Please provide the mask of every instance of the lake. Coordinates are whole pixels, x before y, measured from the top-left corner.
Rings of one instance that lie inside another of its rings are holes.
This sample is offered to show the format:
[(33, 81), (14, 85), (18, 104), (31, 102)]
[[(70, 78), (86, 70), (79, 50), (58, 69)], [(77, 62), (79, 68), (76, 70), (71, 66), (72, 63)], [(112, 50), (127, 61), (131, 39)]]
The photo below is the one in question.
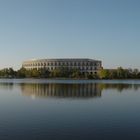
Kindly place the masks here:
[(23, 79), (1, 79), (0, 82), (0, 140), (69, 140), (89, 140), (87, 139), (96, 140), (115, 140), (113, 139), (119, 140), (132, 139), (130, 140), (140, 139), (140, 80), (67, 80)]

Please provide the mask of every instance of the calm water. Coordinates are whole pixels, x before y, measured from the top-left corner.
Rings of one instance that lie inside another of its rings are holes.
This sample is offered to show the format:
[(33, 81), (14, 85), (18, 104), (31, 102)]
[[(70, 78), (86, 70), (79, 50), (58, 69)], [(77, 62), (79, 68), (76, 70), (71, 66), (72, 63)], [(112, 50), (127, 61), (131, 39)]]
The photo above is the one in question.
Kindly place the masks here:
[(96, 81), (88, 80), (90, 81), (82, 80), (37, 80), (33, 79), (19, 80), (6, 80), (2, 79), (4, 80), (0, 80), (0, 140), (45, 140), (79, 140), (83, 139), (86, 140), (90, 139), (95, 140), (101, 140), (108, 139), (112, 140), (117, 139), (117, 140), (122, 139), (122, 140), (129, 139), (133, 140), (140, 139), (140, 81), (136, 81), (132, 80), (128, 81)]

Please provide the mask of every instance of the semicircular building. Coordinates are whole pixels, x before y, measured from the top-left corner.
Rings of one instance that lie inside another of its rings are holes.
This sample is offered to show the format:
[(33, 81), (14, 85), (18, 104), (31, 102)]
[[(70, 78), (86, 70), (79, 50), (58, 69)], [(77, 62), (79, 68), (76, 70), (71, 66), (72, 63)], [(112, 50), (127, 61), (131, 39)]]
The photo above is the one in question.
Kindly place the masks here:
[(30, 69), (39, 69), (44, 68), (50, 71), (60, 68), (64, 68), (73, 69), (78, 69), (81, 73), (85, 73), (96, 74), (101, 68), (102, 70), (102, 62), (98, 60), (78, 58), (79, 59), (73, 59), (69, 58), (67, 59), (36, 59), (25, 61), (23, 62), (22, 67), (23, 67), (29, 70)]

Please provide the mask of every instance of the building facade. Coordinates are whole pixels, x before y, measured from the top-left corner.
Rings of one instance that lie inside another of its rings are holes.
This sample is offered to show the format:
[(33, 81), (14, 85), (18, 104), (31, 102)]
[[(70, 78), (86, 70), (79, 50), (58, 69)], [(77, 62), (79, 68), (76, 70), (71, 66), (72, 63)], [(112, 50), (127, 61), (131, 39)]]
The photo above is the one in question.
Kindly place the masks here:
[(102, 62), (98, 60), (88, 59), (39, 59), (35, 60), (31, 60), (23, 62), (22, 67), (28, 69), (28, 70), (33, 69), (39, 69), (44, 68), (50, 71), (60, 68), (77, 69), (82, 73), (86, 73), (95, 74), (101, 69), (102, 69)]

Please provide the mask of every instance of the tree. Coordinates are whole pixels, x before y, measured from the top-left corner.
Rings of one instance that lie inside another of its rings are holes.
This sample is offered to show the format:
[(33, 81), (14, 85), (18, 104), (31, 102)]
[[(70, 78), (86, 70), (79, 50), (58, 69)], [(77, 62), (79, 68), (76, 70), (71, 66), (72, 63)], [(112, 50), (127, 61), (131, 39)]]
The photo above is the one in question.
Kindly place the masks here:
[(38, 70), (39, 72), (39, 77), (41, 78), (45, 78), (49, 77), (50, 72), (48, 72), (50, 71), (45, 68), (42, 68)]
[(117, 77), (117, 71), (115, 70), (110, 70), (109, 73), (109, 78), (112, 79), (116, 79)]
[(35, 69), (31, 69), (33, 70), (30, 70), (31, 74), (30, 76), (34, 78), (39, 78), (40, 77), (40, 73), (39, 70)]
[(49, 76), (54, 77), (61, 77), (62, 76), (62, 72), (60, 68), (56, 68), (58, 69), (53, 69), (55, 70), (51, 71), (51, 75)]
[(102, 79), (109, 79), (109, 70), (103, 69), (99, 71), (99, 77)]
[(125, 78), (125, 72), (123, 68), (122, 67), (118, 67), (117, 70), (117, 78), (121, 79), (124, 78)]
[(25, 78), (26, 76), (27, 70), (26, 69), (22, 67), (23, 68), (20, 68), (17, 72), (17, 77), (20, 78)]
[(77, 69), (72, 69), (71, 72), (71, 77), (74, 78), (80, 78), (81, 76), (81, 72)]

